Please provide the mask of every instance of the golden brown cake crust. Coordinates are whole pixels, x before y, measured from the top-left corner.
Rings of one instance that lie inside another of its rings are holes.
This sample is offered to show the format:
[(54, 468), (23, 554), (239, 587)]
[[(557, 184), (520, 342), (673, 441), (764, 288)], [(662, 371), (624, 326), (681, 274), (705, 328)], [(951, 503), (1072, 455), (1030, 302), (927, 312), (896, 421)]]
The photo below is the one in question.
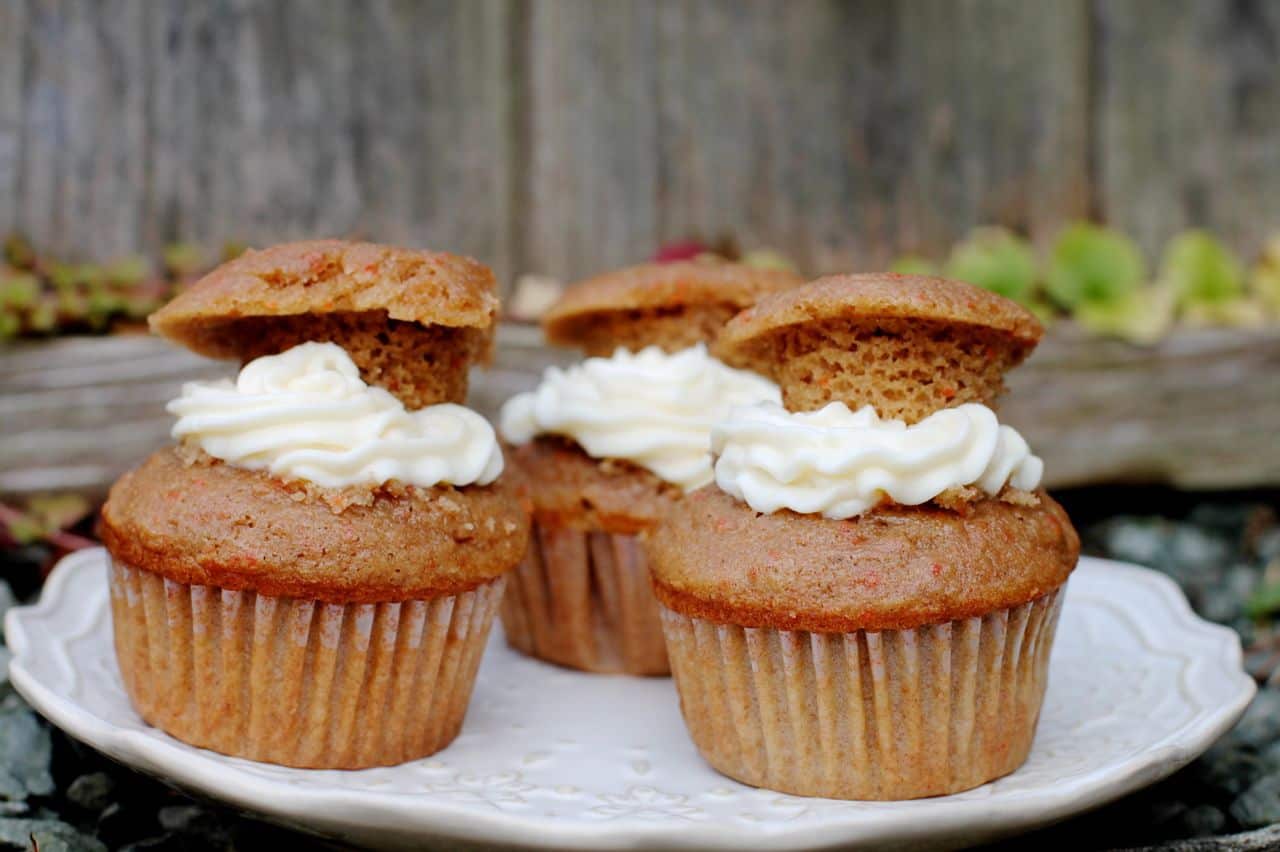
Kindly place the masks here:
[(784, 406), (793, 411), (816, 410), (835, 400), (855, 409), (871, 404), (881, 416), (914, 423), (943, 408), (974, 402), (991, 406), (1004, 388), (1003, 375), (1027, 357), (1043, 332), (1037, 320), (1016, 303), (964, 283), (928, 277), (888, 275), (847, 275), (824, 278), (795, 289), (764, 298), (757, 305), (738, 314), (724, 327), (714, 353), (731, 366), (754, 370), (773, 379), (781, 388)]
[(804, 280), (788, 270), (766, 269), (722, 261), (696, 260), (665, 263), (651, 263), (612, 271), (570, 286), (542, 320), (547, 339), (553, 344), (578, 347), (590, 355), (609, 355), (618, 345), (634, 349), (657, 344), (670, 352), (712, 339), (732, 316), (767, 294), (797, 286)]
[(101, 536), (109, 551), (121, 563), (162, 575), (177, 582), (338, 603), (368, 603), (432, 598), (473, 589), (515, 567), (525, 552), (529, 525), (527, 509), (506, 476), (489, 486), (419, 488), (399, 487), (331, 492), (225, 464), (200, 453), (166, 447), (115, 482), (102, 513)]
[(644, 539), (658, 599), (683, 615), (742, 626), (825, 632), (908, 629), (982, 615), (1037, 599), (1064, 584), (1079, 558), (1079, 540), (1062, 507), (1041, 491), (1038, 506), (1017, 505), (997, 500), (978, 501), (964, 516), (935, 506), (887, 506), (848, 520), (833, 520), (785, 511), (762, 515), (710, 485), (691, 494)]
[(521, 493), (526, 496), (535, 517), (552, 526), (583, 530), (600, 530), (615, 534), (635, 534), (655, 524), (680, 497), (679, 489), (647, 470), (625, 461), (593, 459), (572, 440), (555, 436), (541, 436), (528, 443), (507, 450), (508, 475), (518, 480)]
[(1013, 301), (967, 283), (934, 277), (884, 273), (834, 275), (818, 279), (801, 287), (761, 298), (755, 305), (736, 316), (722, 332), (718, 348), (725, 352), (732, 352), (764, 334), (783, 327), (836, 318), (882, 319), (907, 319), (977, 327), (1003, 332), (1030, 352), (1043, 336), (1043, 327), (1031, 313)]
[(456, 328), (489, 329), (498, 309), (494, 275), (488, 267), (468, 257), (343, 240), (318, 240), (283, 244), (245, 254), (218, 267), (149, 318), (152, 331), (210, 357), (240, 357), (242, 346), (235, 322), (244, 318), (384, 311), (390, 319)]

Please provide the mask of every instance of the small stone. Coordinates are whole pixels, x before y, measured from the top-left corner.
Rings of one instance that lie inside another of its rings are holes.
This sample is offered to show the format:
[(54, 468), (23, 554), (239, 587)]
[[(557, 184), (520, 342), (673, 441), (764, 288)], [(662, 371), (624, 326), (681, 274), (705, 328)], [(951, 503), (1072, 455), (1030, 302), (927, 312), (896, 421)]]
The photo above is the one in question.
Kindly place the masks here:
[(0, 767), (0, 800), (24, 802), (28, 798), (29, 794), (26, 784), (16, 777), (4, 767)]
[(1270, 562), (1280, 559), (1280, 525), (1260, 535), (1255, 543), (1255, 549), (1260, 559), (1264, 562)]
[(1189, 524), (1180, 524), (1175, 527), (1170, 542), (1169, 556), (1179, 566), (1183, 566), (1210, 574), (1217, 573), (1218, 566), (1226, 564), (1232, 557), (1232, 546), (1228, 541), (1208, 531)]
[(1280, 773), (1267, 775), (1253, 784), (1233, 801), (1229, 809), (1232, 816), (1245, 828), (1260, 828), (1280, 821)]
[(1153, 518), (1132, 518), (1124, 517), (1101, 524), (1099, 531), (1103, 549), (1110, 557), (1151, 566), (1159, 565), (1165, 553), (1166, 538), (1164, 522)]
[(16, 598), (9, 584), (5, 580), (0, 580), (0, 620), (4, 618), (5, 613), (17, 603)]
[(208, 813), (205, 809), (195, 805), (174, 805), (161, 808), (158, 813), (158, 822), (167, 831), (183, 832), (191, 830), (197, 823), (205, 821)]
[(1200, 612), (1205, 618), (1221, 623), (1232, 623), (1243, 615), (1245, 601), (1251, 596), (1257, 587), (1259, 575), (1251, 566), (1238, 564), (1227, 569), (1221, 581), (1205, 588), (1202, 593)]
[(1255, 506), (1249, 504), (1233, 503), (1205, 502), (1197, 504), (1188, 514), (1186, 523), (1199, 527), (1211, 528), (1233, 538), (1240, 537), (1256, 510)]
[(97, 839), (81, 833), (69, 824), (53, 819), (0, 818), (0, 849), (30, 850), (37, 847), (41, 852), (106, 852), (107, 847)]
[(1181, 815), (1178, 821), (1187, 836), (1196, 837), (1210, 836), (1222, 833), (1226, 829), (1227, 817), (1220, 809), (1208, 804), (1200, 804), (1190, 808)]
[(1240, 795), (1258, 778), (1266, 773), (1266, 768), (1258, 756), (1228, 741), (1223, 741), (1208, 750), (1195, 765), (1194, 773), (1200, 782), (1211, 789), (1219, 790), (1232, 797)]
[(167, 852), (171, 849), (175, 852), (187, 848), (176, 835), (166, 833), (130, 843), (119, 848), (119, 852)]
[(99, 812), (107, 807), (115, 787), (113, 779), (104, 772), (95, 772), (79, 776), (73, 780), (67, 789), (66, 794), (67, 799), (76, 805), (87, 810)]
[(54, 783), (50, 772), (51, 752), (51, 742), (48, 728), (41, 724), (33, 712), (23, 707), (11, 707), (0, 711), (0, 764), (25, 791), (23, 797), (30, 795), (48, 795), (54, 791)]
[(1231, 734), (1232, 741), (1260, 750), (1280, 738), (1280, 689), (1268, 687), (1260, 690)]

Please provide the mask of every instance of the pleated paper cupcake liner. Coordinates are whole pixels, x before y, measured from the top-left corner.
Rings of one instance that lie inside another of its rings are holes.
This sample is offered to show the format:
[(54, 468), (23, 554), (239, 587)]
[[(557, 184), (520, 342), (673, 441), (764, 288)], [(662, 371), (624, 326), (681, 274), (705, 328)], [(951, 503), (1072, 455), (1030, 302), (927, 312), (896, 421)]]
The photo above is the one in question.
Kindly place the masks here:
[(230, 755), (295, 767), (351, 769), (395, 764), (433, 754), (453, 740), (462, 725), (485, 642), (504, 590), (505, 576), (462, 594), (435, 599), (373, 604), (332, 604), (173, 582), (156, 573), (114, 563), (109, 580), (117, 655), (127, 693), (145, 721), (188, 743)]
[(551, 526), (535, 522), (532, 541), (526, 559), (513, 574), (502, 607), (502, 621), (509, 645), (528, 655), (588, 672), (663, 675), (670, 673), (657, 603), (652, 591), (646, 560), (635, 536)]
[(895, 800), (947, 794), (969, 789), (1012, 772), (1024, 762), (1030, 750), (1047, 683), (1050, 651), (1061, 605), (1062, 588), (1030, 603), (974, 618), (909, 630), (828, 634), (722, 625), (682, 615), (663, 607), (661, 614), (681, 706), (691, 737), (706, 760), (721, 773), (751, 785), (794, 794), (846, 799)]

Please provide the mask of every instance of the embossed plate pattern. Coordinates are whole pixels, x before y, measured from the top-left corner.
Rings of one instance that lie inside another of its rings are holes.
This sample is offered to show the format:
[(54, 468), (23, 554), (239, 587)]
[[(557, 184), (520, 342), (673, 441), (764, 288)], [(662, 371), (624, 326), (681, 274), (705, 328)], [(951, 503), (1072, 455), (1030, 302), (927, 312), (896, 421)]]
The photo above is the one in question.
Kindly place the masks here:
[(496, 629), (485, 657), (467, 721), (456, 742), (435, 757), (397, 767), (351, 772), (294, 770), (230, 758), (185, 745), (145, 725), (126, 701), (112, 652), (104, 550), (74, 553), (58, 566), (37, 606), (17, 608), (5, 620), (13, 683), (32, 705), (68, 733), (131, 766), (269, 818), (363, 844), (393, 848), (462, 841), (546, 848), (666, 848), (677, 849), (956, 848), (1047, 824), (1147, 785), (1187, 763), (1233, 725), (1255, 691), (1242, 669), (1236, 634), (1195, 617), (1175, 584), (1155, 572), (1119, 563), (1085, 558), (1071, 580), (1052, 662), (1050, 686), (1032, 756), (1015, 774), (964, 794), (912, 802), (862, 803), (799, 798), (745, 787), (716, 774), (701, 761), (685, 733), (670, 680), (581, 675), (523, 658), (507, 649)]

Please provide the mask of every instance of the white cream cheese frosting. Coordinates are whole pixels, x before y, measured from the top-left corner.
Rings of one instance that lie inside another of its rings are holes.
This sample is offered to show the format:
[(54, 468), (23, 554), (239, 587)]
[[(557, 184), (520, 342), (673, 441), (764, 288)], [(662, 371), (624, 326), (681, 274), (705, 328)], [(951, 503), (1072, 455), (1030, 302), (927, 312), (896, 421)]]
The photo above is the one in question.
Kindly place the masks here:
[(910, 427), (901, 420), (880, 419), (871, 405), (852, 412), (843, 402), (834, 402), (817, 411), (793, 413), (771, 403), (736, 408), (712, 429), (715, 481), (721, 489), (763, 514), (785, 509), (840, 520), (863, 513), (888, 499), (907, 506), (925, 503), (953, 487), (975, 486), (991, 496), (999, 493), (1006, 484), (1029, 491), (1038, 486), (1044, 467), (1017, 430), (1000, 424), (991, 408), (972, 403), (941, 410)]
[(166, 407), (177, 418), (172, 437), (193, 442), (210, 455), (242, 468), (267, 471), (282, 477), (304, 479), (324, 487), (379, 485), (394, 479), (415, 486), (487, 484), (495, 480), (503, 469), (503, 457), (493, 429), (483, 417), (459, 404), (441, 404), (410, 412), (389, 391), (365, 384), (349, 355), (335, 343), (305, 343), (276, 355), (261, 357), (245, 365), (236, 380), (185, 383), (181, 395)]
[(654, 345), (635, 353), (620, 348), (610, 357), (591, 357), (567, 369), (548, 368), (536, 390), (514, 396), (501, 409), (500, 430), (506, 440), (520, 444), (547, 433), (573, 438), (592, 458), (628, 460), (687, 491), (712, 482), (710, 431), (713, 424), (733, 407), (765, 401), (780, 403), (780, 391), (774, 383), (749, 371), (730, 368), (708, 354), (702, 343), (669, 355)]

